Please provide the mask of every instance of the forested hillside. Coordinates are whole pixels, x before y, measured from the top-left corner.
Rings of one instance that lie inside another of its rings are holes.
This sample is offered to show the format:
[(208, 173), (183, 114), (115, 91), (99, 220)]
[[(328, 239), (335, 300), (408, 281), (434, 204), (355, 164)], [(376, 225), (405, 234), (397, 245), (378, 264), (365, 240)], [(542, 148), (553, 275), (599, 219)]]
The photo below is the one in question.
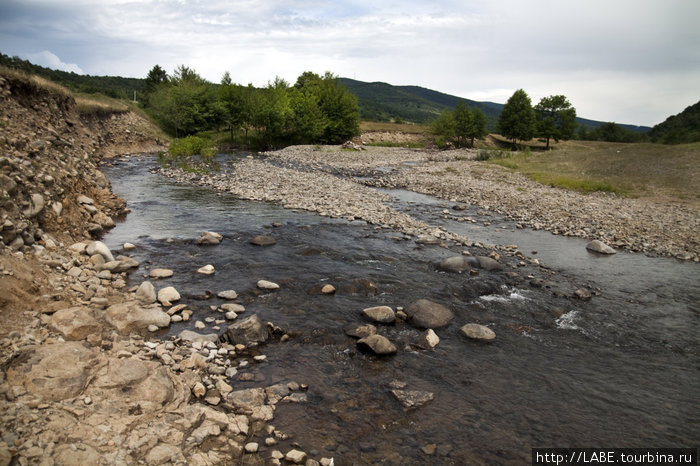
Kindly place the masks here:
[(648, 134), (654, 142), (659, 142), (669, 144), (680, 144), (700, 141), (700, 102), (688, 107), (682, 112), (668, 118), (663, 122), (655, 126)]
[(144, 79), (109, 76), (98, 76), (82, 75), (72, 72), (54, 70), (33, 64), (17, 57), (10, 57), (0, 52), (0, 65), (19, 70), (29, 74), (37, 75), (63, 85), (75, 92), (92, 93), (101, 93), (113, 98), (126, 99), (133, 99), (135, 91), (138, 95), (143, 91), (145, 84)]

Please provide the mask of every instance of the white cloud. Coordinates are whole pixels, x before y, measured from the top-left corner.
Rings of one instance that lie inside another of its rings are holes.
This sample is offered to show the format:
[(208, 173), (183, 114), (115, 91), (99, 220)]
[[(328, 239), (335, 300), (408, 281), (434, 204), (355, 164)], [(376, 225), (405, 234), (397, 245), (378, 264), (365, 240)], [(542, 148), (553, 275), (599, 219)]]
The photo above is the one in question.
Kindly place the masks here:
[(35, 64), (53, 69), (80, 74), (84, 74), (83, 70), (75, 63), (64, 63), (57, 55), (47, 50), (36, 53), (27, 55), (28, 59)]
[(0, 40), (6, 53), (24, 55), (47, 48), (60, 57), (78, 57), (82, 68), (91, 74), (114, 74), (143, 77), (155, 63), (170, 71), (180, 64), (191, 66), (205, 78), (216, 82), (227, 69), (237, 82), (263, 85), (277, 75), (293, 82), (302, 71), (331, 72), (359, 80), (418, 85), (469, 98), (505, 102), (514, 89), (524, 88), (536, 102), (543, 95), (566, 94), (584, 117), (638, 124), (654, 124), (698, 100), (697, 86), (688, 83), (700, 82), (700, 29), (694, 24), (700, 13), (698, 0), (591, 0), (584, 2), (541, 0), (437, 0), (430, 2), (415, 0), (115, 0), (96, 2), (85, 0), (0, 0)]

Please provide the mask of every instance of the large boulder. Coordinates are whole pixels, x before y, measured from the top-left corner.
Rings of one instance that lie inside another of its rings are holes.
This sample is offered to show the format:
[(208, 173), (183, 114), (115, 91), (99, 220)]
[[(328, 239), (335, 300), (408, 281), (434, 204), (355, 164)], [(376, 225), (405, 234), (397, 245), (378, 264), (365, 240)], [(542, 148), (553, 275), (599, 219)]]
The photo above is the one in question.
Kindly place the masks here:
[(94, 318), (89, 308), (77, 306), (60, 310), (53, 314), (50, 324), (51, 328), (63, 335), (66, 340), (81, 340), (86, 338), (92, 334), (98, 334), (101, 329), (100, 323)]
[(163, 312), (160, 306), (156, 304), (145, 306), (135, 301), (127, 301), (121, 303), (115, 304), (107, 308), (105, 312), (105, 320), (111, 325), (116, 328), (119, 333), (123, 334), (144, 329), (151, 325), (158, 327), (166, 327), (170, 325), (170, 317), (167, 313)]
[(494, 259), (490, 257), (484, 256), (477, 256), (479, 263), (479, 267), (485, 270), (490, 271), (495, 271), (502, 270), (502, 267), (500, 263)]
[(152, 304), (156, 302), (157, 297), (155, 289), (153, 284), (149, 281), (144, 281), (138, 288), (135, 294), (136, 299), (140, 302), (144, 304)]
[(442, 305), (426, 299), (419, 299), (408, 306), (405, 311), (408, 318), (409, 323), (419, 328), (440, 328), (448, 325), (455, 315), (446, 307)]
[(261, 343), (266, 341), (269, 337), (269, 333), (265, 324), (261, 321), (257, 315), (252, 315), (233, 324), (228, 327), (226, 334), (230, 342), (234, 344), (239, 344), (248, 345), (252, 343)]
[(57, 401), (78, 396), (88, 384), (93, 370), (97, 370), (100, 364), (99, 355), (96, 351), (78, 342), (60, 342), (28, 347), (16, 358), (12, 360), (6, 373), (9, 386), (23, 385), (33, 395), (48, 400)]
[(99, 241), (94, 241), (87, 245), (85, 252), (90, 256), (96, 254), (100, 254), (104, 258), (106, 262), (115, 261), (114, 257), (109, 249), (103, 242)]
[(611, 247), (599, 240), (593, 240), (586, 245), (586, 249), (593, 252), (601, 254), (608, 255), (616, 254), (616, 251)]
[(469, 260), (464, 256), (452, 256), (441, 261), (438, 265), (438, 269), (447, 272), (456, 273), (460, 273), (470, 270), (470, 265)]
[(397, 350), (396, 346), (384, 336), (376, 334), (374, 334), (361, 339), (357, 341), (357, 345), (362, 349), (368, 350), (378, 355), (388, 355), (395, 354)]

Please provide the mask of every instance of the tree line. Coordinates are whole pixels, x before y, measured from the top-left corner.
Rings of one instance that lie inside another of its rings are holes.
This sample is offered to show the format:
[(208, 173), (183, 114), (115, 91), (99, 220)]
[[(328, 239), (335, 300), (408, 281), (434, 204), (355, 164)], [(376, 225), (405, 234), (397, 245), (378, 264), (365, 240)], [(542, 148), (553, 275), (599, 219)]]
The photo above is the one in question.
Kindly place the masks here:
[(293, 86), (279, 77), (262, 88), (233, 83), (229, 73), (225, 72), (219, 84), (209, 83), (188, 66), (180, 65), (170, 76), (157, 64), (148, 72), (144, 92), (144, 105), (152, 116), (157, 119), (166, 131), (177, 137), (183, 137), (201, 132), (226, 128), (232, 141), (264, 148), (286, 144), (319, 143), (333, 144), (343, 142), (359, 134), (359, 109), (356, 97), (345, 88), (332, 73), (327, 72), (322, 76), (308, 71), (301, 74)]

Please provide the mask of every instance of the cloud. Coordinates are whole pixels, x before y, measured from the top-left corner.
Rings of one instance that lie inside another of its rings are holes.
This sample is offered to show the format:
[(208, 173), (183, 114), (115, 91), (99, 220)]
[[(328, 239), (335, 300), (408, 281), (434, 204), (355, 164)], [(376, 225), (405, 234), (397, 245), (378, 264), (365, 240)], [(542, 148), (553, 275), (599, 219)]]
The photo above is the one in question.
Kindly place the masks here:
[[(698, 100), (695, 82), (700, 82), (700, 30), (694, 23), (700, 15), (700, 2), (693, 0), (629, 0), (573, 2), (548, 0), (437, 0), (429, 2), (422, 0), (135, 0), (0, 0), (0, 42), (7, 53), (28, 57), (38, 50), (50, 49), (56, 67), (69, 67), (55, 56), (80, 63), (82, 69), (91, 74), (143, 77), (157, 63), (170, 72), (180, 63), (192, 67), (207, 80), (218, 81), (227, 69), (235, 81), (262, 86), (277, 75), (293, 82), (303, 70), (333, 73), (362, 80), (417, 85), (460, 96), (505, 102), (511, 89), (525, 88), (534, 101), (551, 94), (566, 94), (584, 117), (652, 125)], [(39, 57), (48, 67), (48, 57)]]
[(80, 74), (84, 74), (83, 70), (76, 64), (63, 62), (58, 56), (47, 50), (37, 53), (27, 55), (28, 59), (35, 64), (53, 69)]

